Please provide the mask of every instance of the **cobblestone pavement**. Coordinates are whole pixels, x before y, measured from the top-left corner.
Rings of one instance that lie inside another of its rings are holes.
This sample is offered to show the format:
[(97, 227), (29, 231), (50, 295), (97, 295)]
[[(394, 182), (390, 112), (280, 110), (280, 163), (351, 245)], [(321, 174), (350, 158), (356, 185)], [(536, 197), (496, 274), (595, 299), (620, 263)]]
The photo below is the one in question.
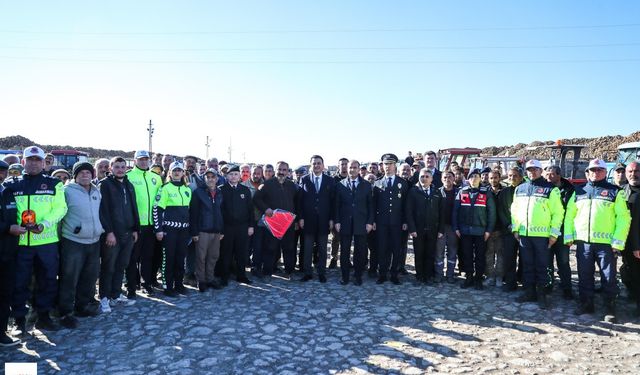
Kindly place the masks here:
[(489, 288), (482, 291), (460, 289), (459, 284), (441, 284), (433, 287), (413, 285), (412, 276), (405, 276), (401, 286), (386, 283), (381, 286), (366, 278), (363, 286), (339, 285), (339, 270), (330, 270), (327, 284), (321, 284), (316, 280), (305, 283), (276, 276), (249, 286), (233, 282), (222, 291), (199, 293), (193, 290), (190, 296), (170, 299), (139, 297), (135, 306), (114, 308), (113, 312), (93, 318), (82, 318), (78, 329), (43, 334), (35, 329), (20, 348), (0, 349), (0, 362), (38, 362), (39, 373), (182, 374), (382, 374), (389, 373), (416, 374), (434, 372), (449, 373), (554, 374), (640, 373), (640, 323), (631, 314), (634, 306), (622, 297), (619, 304), (619, 324), (613, 325), (601, 322), (602, 306), (598, 302), (595, 315), (573, 316), (574, 303), (562, 300), (557, 290), (553, 293), (551, 310), (542, 311), (533, 303), (519, 304), (514, 302), (516, 295)]

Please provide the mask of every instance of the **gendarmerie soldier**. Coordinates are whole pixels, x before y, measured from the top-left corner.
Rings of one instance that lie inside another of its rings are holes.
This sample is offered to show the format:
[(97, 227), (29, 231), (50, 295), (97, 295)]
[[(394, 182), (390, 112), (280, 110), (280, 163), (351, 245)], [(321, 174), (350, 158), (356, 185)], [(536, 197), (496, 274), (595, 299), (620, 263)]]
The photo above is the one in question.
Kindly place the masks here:
[(396, 174), (397, 169), (396, 164), (398, 160), (396, 155), (389, 153), (382, 155), (384, 176), (375, 182), (373, 192), (376, 212), (374, 226), (378, 241), (379, 275), (376, 283), (381, 284), (387, 280), (387, 273), (391, 275), (390, 281), (397, 285), (401, 284), (398, 275), (400, 266), (401, 238), (401, 231), (407, 227), (404, 215), (404, 203), (408, 189), (408, 183)]

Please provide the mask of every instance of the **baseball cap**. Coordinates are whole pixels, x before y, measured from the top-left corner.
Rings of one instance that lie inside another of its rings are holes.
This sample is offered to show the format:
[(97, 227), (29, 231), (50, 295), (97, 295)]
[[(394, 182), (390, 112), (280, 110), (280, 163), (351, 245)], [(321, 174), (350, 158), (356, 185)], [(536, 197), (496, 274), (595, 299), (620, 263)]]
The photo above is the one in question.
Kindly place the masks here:
[(182, 163), (178, 162), (174, 162), (170, 164), (169, 171), (171, 172), (176, 169), (179, 169), (184, 170), (184, 167)]
[(534, 159), (527, 161), (525, 165), (525, 170), (531, 168), (538, 168), (542, 169), (542, 165), (541, 165), (540, 161), (536, 160), (537, 159)]
[(206, 170), (204, 174), (205, 174), (205, 175), (210, 173), (214, 175), (214, 176), (218, 176), (218, 171), (213, 168), (210, 168)]
[(621, 169), (626, 169), (626, 165), (623, 163), (617, 163), (614, 168), (614, 171), (617, 171)]
[(138, 150), (137, 152), (136, 150), (134, 157), (135, 159), (144, 158), (150, 158), (149, 152), (145, 150)]
[(40, 159), (44, 159), (45, 157), (45, 152), (39, 147), (35, 146), (26, 147), (23, 153), (23, 158), (25, 159), (31, 157), (37, 157)]
[(589, 162), (589, 164), (586, 170), (590, 170), (596, 168), (601, 168), (606, 170), (607, 168), (606, 164), (603, 160), (599, 159), (594, 159)]

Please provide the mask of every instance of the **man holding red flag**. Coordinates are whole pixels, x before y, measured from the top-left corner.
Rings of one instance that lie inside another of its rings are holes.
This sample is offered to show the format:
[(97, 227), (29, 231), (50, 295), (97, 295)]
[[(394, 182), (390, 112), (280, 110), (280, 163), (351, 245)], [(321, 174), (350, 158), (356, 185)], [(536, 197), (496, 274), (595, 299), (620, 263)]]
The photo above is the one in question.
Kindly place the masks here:
[[(276, 177), (268, 180), (259, 188), (254, 197), (254, 204), (261, 213), (268, 217), (272, 217), (276, 209), (284, 210), (295, 214), (295, 198), (297, 191), (297, 187), (291, 180), (287, 179), (289, 168), (288, 163), (281, 161), (277, 163), (277, 170)], [(270, 276), (273, 272), (275, 257), (281, 247), (283, 254), (286, 274), (290, 277), (294, 270), (296, 258), (294, 243), (294, 227), (290, 226), (281, 239), (275, 238), (271, 232), (265, 232), (265, 248), (260, 259), (255, 259), (254, 262), (256, 269), (256, 274), (261, 272), (266, 276)]]

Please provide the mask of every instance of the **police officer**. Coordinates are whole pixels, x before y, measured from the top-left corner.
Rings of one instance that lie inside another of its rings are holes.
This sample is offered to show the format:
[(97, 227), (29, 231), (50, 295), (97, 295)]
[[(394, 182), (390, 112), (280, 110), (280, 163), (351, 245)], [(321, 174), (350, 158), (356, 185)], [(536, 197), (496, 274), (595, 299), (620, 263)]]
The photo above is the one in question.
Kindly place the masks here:
[(236, 265), (236, 280), (240, 283), (249, 284), (253, 283), (247, 277), (245, 271), (249, 241), (249, 237), (253, 235), (254, 231), (254, 210), (251, 193), (248, 187), (240, 184), (240, 167), (234, 166), (229, 169), (227, 176), (227, 182), (220, 188), (222, 196), (222, 214), (224, 223), (221, 260), (223, 261), (221, 282), (223, 286), (228, 285), (228, 280), (231, 269), (231, 262), (235, 257)]
[(189, 208), (192, 190), (187, 185), (183, 164), (175, 162), (170, 165), (168, 181), (159, 189), (153, 209), (153, 219), (155, 235), (158, 241), (162, 241), (163, 249), (163, 262), (162, 266), (165, 288), (164, 295), (174, 298), (177, 294), (186, 295), (187, 291), (183, 284), (184, 270), (184, 262), (188, 244), (190, 239), (189, 224), (190, 219)]
[(516, 300), (520, 302), (533, 302), (537, 299), (542, 310), (548, 308), (548, 303), (545, 288), (548, 282), (548, 256), (549, 250), (557, 241), (564, 216), (564, 212), (559, 189), (542, 177), (542, 170), (541, 163), (534, 159), (528, 161), (525, 166), (529, 180), (516, 188), (513, 202), (511, 206), (512, 226), (511, 230), (519, 241), (523, 263), (523, 281), (526, 292)]
[(136, 197), (136, 201), (140, 222), (140, 232), (138, 241), (135, 243), (131, 258), (126, 273), (127, 278), (128, 298), (134, 299), (140, 276), (143, 278), (143, 288), (149, 296), (155, 294), (152, 287), (157, 281), (157, 276), (153, 270), (153, 265), (154, 249), (156, 240), (153, 228), (153, 207), (158, 191), (162, 184), (159, 176), (149, 170), (150, 157), (148, 151), (142, 150), (135, 152), (135, 167), (127, 173), (127, 178), (134, 188)]
[(375, 182), (373, 191), (374, 201), (376, 212), (374, 226), (378, 242), (379, 276), (376, 283), (381, 284), (387, 281), (387, 273), (391, 275), (390, 279), (393, 284), (400, 285), (398, 275), (400, 268), (401, 246), (401, 231), (407, 229), (404, 213), (404, 204), (409, 186), (407, 182), (396, 174), (398, 158), (393, 153), (388, 153), (381, 157), (385, 176)]
[(35, 269), (37, 286), (35, 308), (38, 313), (37, 328), (45, 330), (56, 330), (60, 327), (50, 319), (49, 313), (53, 306), (57, 293), (57, 278), (59, 269), (58, 238), (58, 224), (67, 212), (63, 186), (60, 180), (43, 175), (45, 152), (35, 145), (25, 149), (23, 154), (24, 172), (23, 176), (6, 182), (3, 194), (7, 210), (10, 234), (19, 236), (19, 248), (15, 265), (16, 275), (16, 282), (12, 308), (18, 329), (25, 335), (27, 307), (25, 303), (29, 297), (29, 286), (31, 282), (32, 270)]
[(624, 250), (625, 241), (628, 235), (631, 219), (624, 194), (614, 185), (606, 182), (607, 167), (603, 160), (595, 159), (590, 161), (587, 171), (588, 183), (583, 187), (577, 187), (568, 203), (565, 221), (565, 242), (569, 247), (575, 241), (578, 269), (580, 302), (575, 312), (578, 315), (594, 312), (594, 283), (595, 261), (600, 265), (601, 273), (601, 282), (605, 300), (605, 312), (604, 321), (611, 323), (616, 323), (615, 301), (619, 290), (616, 281), (617, 252)]

